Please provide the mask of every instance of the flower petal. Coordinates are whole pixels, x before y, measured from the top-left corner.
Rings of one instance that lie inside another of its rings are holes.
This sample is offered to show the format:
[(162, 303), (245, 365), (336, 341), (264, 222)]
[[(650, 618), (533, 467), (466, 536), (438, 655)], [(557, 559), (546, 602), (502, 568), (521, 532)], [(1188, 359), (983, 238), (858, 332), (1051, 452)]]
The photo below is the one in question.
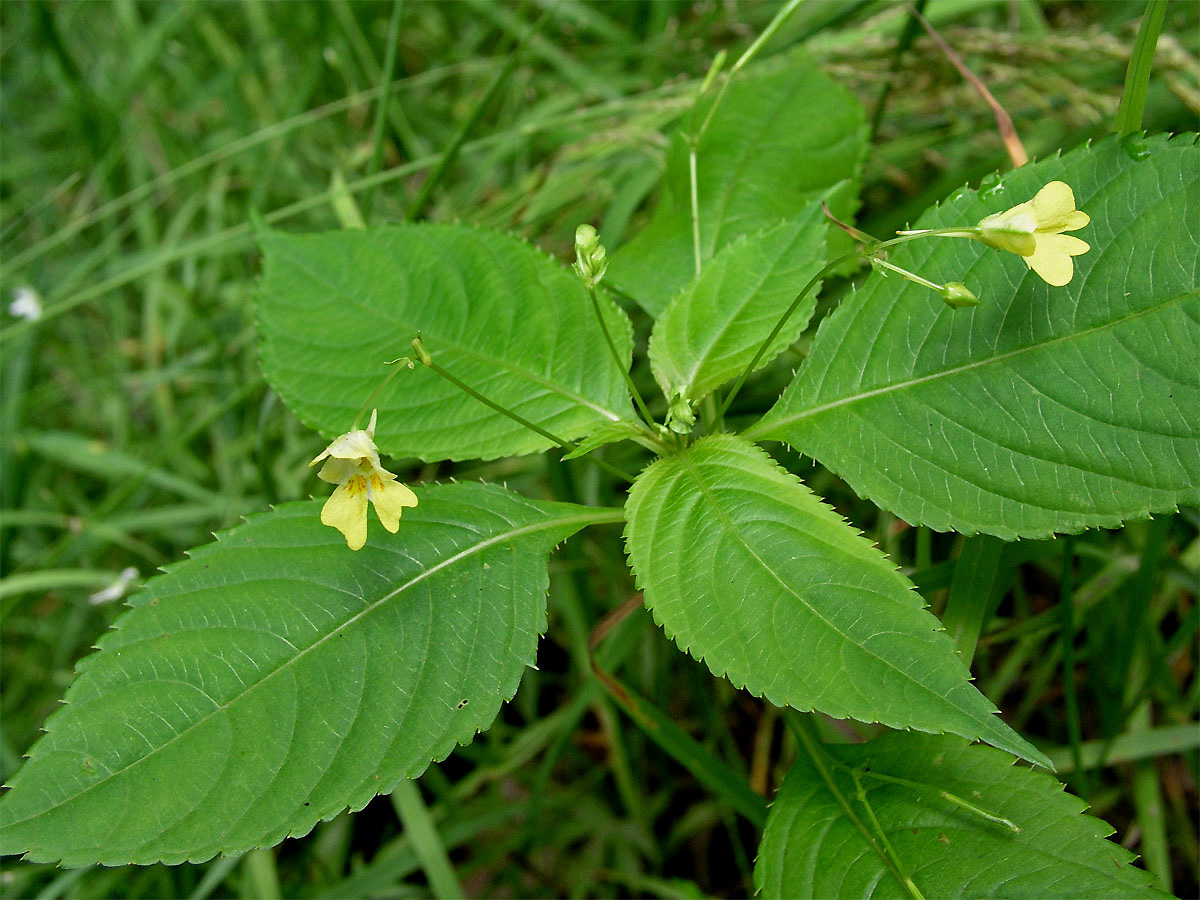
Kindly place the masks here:
[(1058, 252), (1065, 253), (1071, 256), (1077, 256), (1089, 252), (1091, 248), (1087, 242), (1071, 235), (1059, 234), (1039, 235), (1038, 240), (1039, 250), (1044, 246), (1052, 247)]
[(1088, 252), (1091, 248), (1086, 242), (1072, 236), (1059, 234), (1039, 235), (1037, 249), (1033, 254), (1024, 258), (1029, 267), (1045, 281), (1052, 286), (1065, 286), (1073, 279), (1073, 263), (1071, 257)]
[(348, 459), (368, 459), (374, 467), (379, 463), (378, 451), (369, 433), (364, 430), (355, 430), (339, 436), (329, 445), (322, 455), (327, 455), (335, 458)]
[(1084, 213), (1085, 221), (1068, 226), (1073, 221), (1078, 221), (1074, 195), (1070, 186), (1060, 181), (1053, 181), (1044, 186), (1032, 200), (1032, 204), (1037, 220), (1037, 231), (1042, 232), (1059, 232), (1063, 230), (1073, 230), (1087, 224), (1089, 220)]
[(416, 495), (406, 486), (395, 480), (395, 476), (382, 469), (370, 476), (370, 496), (380, 521), (389, 532), (396, 533), (404, 507), (415, 507), (418, 502)]
[(359, 466), (357, 461), (335, 458), (329, 458), (319, 471), (318, 476), (321, 480), (335, 484), (343, 484), (352, 477), (359, 473)]
[(1089, 224), (1091, 220), (1088, 214), (1080, 210), (1076, 210), (1068, 215), (1065, 223), (1062, 229), (1064, 231), (1072, 231), (1077, 230)]
[(990, 215), (979, 221), (980, 240), (991, 247), (1024, 256), (1033, 253), (1036, 247), (1034, 234), (1038, 226), (1038, 219), (1030, 202), (1025, 202), (1003, 212)]
[(356, 475), (337, 488), (322, 507), (321, 522), (342, 532), (351, 550), (360, 550), (365, 543), (367, 532), (367, 485), (365, 476)]

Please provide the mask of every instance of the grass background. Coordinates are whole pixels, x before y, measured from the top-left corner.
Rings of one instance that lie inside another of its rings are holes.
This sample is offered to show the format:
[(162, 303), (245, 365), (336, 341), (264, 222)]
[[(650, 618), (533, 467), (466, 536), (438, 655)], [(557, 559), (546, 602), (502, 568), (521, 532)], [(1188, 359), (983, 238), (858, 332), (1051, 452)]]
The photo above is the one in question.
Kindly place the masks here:
[[(73, 667), (120, 612), (120, 603), (88, 600), (131, 566), (136, 584), (244, 514), (320, 491), (305, 464), (323, 445), (290, 416), (258, 375), (251, 303), (258, 262), (246, 222), (252, 209), (288, 230), (336, 229), (362, 215), (373, 223), (402, 220), (418, 200), (420, 216), (514, 230), (567, 261), (576, 223), (595, 222), (612, 249), (647, 217), (672, 120), (686, 107), (717, 50), (740, 54), (779, 6), (753, 2), (560, 2), (485, 104), (515, 45), (550, 4), (471, 0), (403, 5), (378, 163), (372, 127), (387, 72), (391, 2), (8, 2), (0, 3), (0, 268), (4, 305), (23, 287), (39, 293), (45, 313), (35, 324), (0, 312), (0, 677), (0, 775), (9, 778), (72, 678)], [(668, 642), (636, 604), (616, 529), (596, 529), (571, 541), (552, 563), (551, 628), (519, 693), (490, 730), (406, 789), (275, 848), (195, 866), (64, 870), (5, 859), (0, 886), (3, 897), (65, 897), (748, 896), (759, 830), (730, 790), (704, 787), (683, 760), (698, 746), (701, 773), (719, 761), (768, 799), (797, 752), (778, 711), (718, 680)], [(1197, 896), (1197, 601), (1200, 517), (1194, 509), (1115, 531), (1012, 545), (916, 530), (867, 504), (808, 460), (784, 460), (900, 561), (938, 612), (965, 591), (967, 566), (990, 560), (998, 605), (974, 660), (979, 685), (1024, 735), (1057, 752), (1060, 774), (1179, 897)], [(1009, 165), (989, 111), (924, 34), (897, 56), (906, 8), (873, 0), (810, 0), (766, 49), (762, 59), (802, 43), (877, 116), (859, 222), (876, 235), (896, 229), (955, 188)], [(1110, 133), (1143, 2), (930, 1), (925, 13), (1009, 111), (1031, 156), (1041, 157)], [(1200, 109), (1200, 12), (1189, 2), (1169, 5), (1143, 120), (1149, 131), (1195, 130)], [(406, 479), (487, 478), (531, 495), (617, 504), (620, 492), (591, 467), (538, 457), (479, 464), (412, 466)], [(663, 750), (593, 674), (589, 635), (613, 609), (626, 612), (600, 645), (596, 660), (679, 728), (679, 745)], [(765, 409), (803, 354), (804, 343), (742, 393), (741, 413)], [(461, 152), (430, 191), (426, 186), (444, 151), (463, 136)], [(870, 728), (825, 722), (830, 737), (869, 735)], [(613, 462), (636, 467), (636, 449), (613, 451)], [(826, 290), (832, 303), (852, 280)]]

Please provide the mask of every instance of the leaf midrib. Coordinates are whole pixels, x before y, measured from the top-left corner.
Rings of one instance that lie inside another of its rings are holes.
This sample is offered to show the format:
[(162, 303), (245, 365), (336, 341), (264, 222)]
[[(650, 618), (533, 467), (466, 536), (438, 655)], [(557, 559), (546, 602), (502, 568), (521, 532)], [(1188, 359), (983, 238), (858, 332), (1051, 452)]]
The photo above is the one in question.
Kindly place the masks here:
[[(823, 615), (808, 601), (798, 593), (754, 550), (722, 508), (687, 456), (686, 451), (678, 456), (684, 466), (718, 516), (741, 545), (786, 592), (794, 597), (817, 619), (846, 642), (871, 656), (891, 670), (901, 679), (915, 686), (923, 695), (935, 697), (956, 709), (970, 720), (980, 725), (988, 725), (985, 731), (981, 726), (981, 733), (993, 734), (995, 730), (990, 723), (981, 722), (971, 711), (946, 697), (936, 693), (890, 662), (852, 639)], [(1005, 743), (1012, 743), (1006, 738)]]
[(599, 508), (593, 513), (575, 515), (543, 520), (496, 535), (464, 549), (420, 573), (367, 606), (274, 669), (239, 693), (190, 724), (170, 739), (121, 768), (111, 772), (108, 777), (92, 783), (82, 790), (38, 811), (34, 814), (4, 823), (9, 828), (46, 814), (68, 803), (74, 802), (95, 788), (106, 784), (153, 757), (217, 715), (223, 713), (316, 649), (397, 596), (437, 573), (462, 560), (506, 541), (558, 527), (577, 523), (590, 524), (618, 523), (625, 520), (624, 509), (610, 510)]
[(1019, 357), (1025, 354), (1040, 351), (1069, 341), (1086, 337), (1121, 325), (1152, 313), (1157, 313), (1200, 294), (1200, 288), (1195, 288), (1133, 313), (1078, 331), (951, 368), (872, 389), (772, 419), (768, 416), (753, 425), (741, 434), (748, 440), (757, 440), (804, 419), (855, 403), (918, 386)]
[[(618, 421), (622, 418), (620, 414), (537, 374), (530, 370), (519, 367), (502, 358), (493, 357), (463, 346), (439, 334), (433, 334), (438, 345), (449, 348), (467, 357), (522, 378), (546, 388), (579, 405), (599, 413), (612, 421)], [(317, 271), (306, 265), (303, 259), (292, 252), (287, 239), (276, 245), (284, 247), (284, 254), (292, 264), (356, 307), (376, 316), (378, 312)]]
[[(724, 185), (713, 200), (716, 208), (712, 221), (709, 246), (704, 247), (706, 259), (713, 259), (720, 248), (719, 240), (725, 227), (729, 205), (741, 185), (742, 175), (752, 156), (759, 152), (764, 134), (771, 130), (793, 97), (793, 91), (782, 90), (776, 98), (770, 114), (753, 135), (743, 137), (739, 152), (731, 167), (731, 171), (724, 175)], [(794, 90), (794, 80), (791, 84)]]
[[(745, 294), (742, 301), (736, 309), (728, 310), (720, 309), (718, 302), (712, 303), (722, 312), (726, 313), (725, 320), (710, 338), (705, 341), (702, 350), (687, 345), (687, 351), (693, 351), (693, 362), (688, 366), (676, 365), (672, 353), (672, 363), (677, 375), (682, 376), (684, 394), (693, 399), (699, 399), (693, 396), (699, 375), (706, 365), (710, 365), (720, 343), (736, 325), (743, 324), (738, 319), (757, 298), (767, 280), (773, 276), (786, 257), (806, 230), (809, 223), (804, 222), (783, 252), (778, 255), (768, 271), (761, 270), (756, 282)], [(716, 357), (717, 360), (730, 357), (735, 358), (742, 352), (748, 353), (758, 345), (752, 344), (749, 349), (742, 351), (726, 352), (723, 357)], [(729, 275), (732, 263), (725, 261), (721, 278), (722, 284)], [(749, 241), (767, 234), (774, 229), (769, 229), (754, 235), (746, 235), (741, 240)], [(797, 224), (797, 219), (792, 219), (781, 226), (791, 226)], [(736, 241), (723, 247), (721, 252), (738, 245)], [(764, 354), (764, 358), (760, 363), (760, 367), (770, 361), (765, 358), (768, 354)], [(733, 376), (723, 376), (721, 382)], [(792, 270), (803, 270), (803, 265)], [(714, 258), (714, 265), (720, 254)]]

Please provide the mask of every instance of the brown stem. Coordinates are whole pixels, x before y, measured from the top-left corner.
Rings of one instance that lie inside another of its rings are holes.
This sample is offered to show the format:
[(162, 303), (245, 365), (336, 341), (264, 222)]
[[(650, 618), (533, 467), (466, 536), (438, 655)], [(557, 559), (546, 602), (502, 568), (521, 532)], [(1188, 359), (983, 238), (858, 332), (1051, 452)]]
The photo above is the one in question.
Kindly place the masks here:
[(998, 130), (1014, 167), (1019, 167), (1027, 163), (1029, 158), (1020, 140), (1010, 116), (979, 78), (972, 73), (959, 56), (935, 30), (929, 22), (916, 10), (912, 8), (912, 15), (919, 21), (926, 31), (968, 83), (975, 89), (991, 109), (995, 117)]

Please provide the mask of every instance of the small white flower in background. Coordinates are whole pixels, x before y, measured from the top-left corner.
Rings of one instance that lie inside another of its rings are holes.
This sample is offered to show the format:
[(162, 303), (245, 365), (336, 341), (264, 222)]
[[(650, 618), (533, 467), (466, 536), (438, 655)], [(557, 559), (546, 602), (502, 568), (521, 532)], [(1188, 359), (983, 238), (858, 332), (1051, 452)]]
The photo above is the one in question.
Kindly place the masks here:
[(126, 592), (131, 582), (139, 576), (139, 571), (133, 567), (124, 568), (116, 579), (109, 585), (103, 589), (90, 595), (88, 600), (91, 605), (99, 605), (120, 599)]
[(14, 298), (7, 309), (10, 315), (30, 321), (37, 321), (42, 315), (42, 305), (41, 298), (38, 292), (32, 288), (27, 286), (18, 288), (14, 291)]
[(373, 410), (367, 430), (355, 430), (338, 436), (309, 466), (325, 461), (317, 476), (327, 482), (339, 485), (324, 505), (321, 515), (321, 522), (342, 532), (351, 550), (360, 550), (366, 542), (368, 500), (373, 504), (380, 521), (389, 532), (396, 534), (404, 507), (417, 506), (417, 498), (411, 490), (396, 480), (396, 476), (381, 467), (378, 450), (373, 440), (378, 412)]

